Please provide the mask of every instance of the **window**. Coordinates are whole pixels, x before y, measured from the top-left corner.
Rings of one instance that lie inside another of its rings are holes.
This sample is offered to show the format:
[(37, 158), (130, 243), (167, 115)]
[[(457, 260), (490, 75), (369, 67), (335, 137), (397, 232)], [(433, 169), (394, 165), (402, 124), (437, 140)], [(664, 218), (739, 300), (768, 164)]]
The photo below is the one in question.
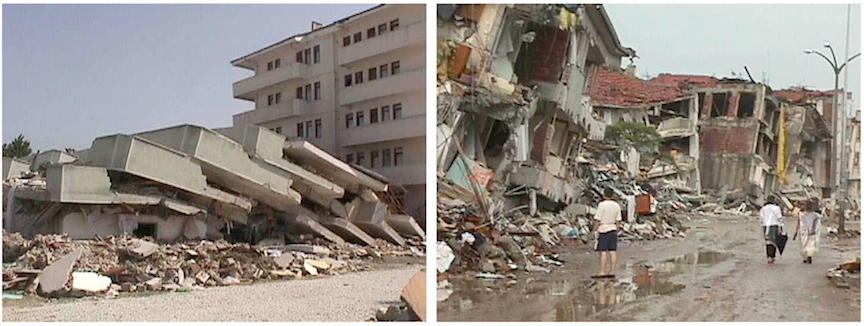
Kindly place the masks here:
[(310, 137), (310, 133), (312, 128), (312, 121), (306, 121), (305, 138), (309, 138)]
[(402, 117), (401, 110), (402, 110), (401, 103), (398, 103), (393, 105), (393, 119), (399, 119)]
[(320, 63), (321, 55), (320, 47), (321, 46), (317, 45), (313, 47), (313, 58), (315, 64)]
[(296, 54), (296, 59), (295, 61), (299, 63), (302, 63), (303, 61), (302, 51), (298, 51)]
[(354, 155), (352, 154), (346, 154), (346, 163), (350, 163), (349, 164), (353, 163), (354, 159)]
[(391, 166), (392, 159), (391, 154), (391, 150), (389, 149), (383, 149), (382, 152), (382, 166), (387, 167), (387, 166)]
[(360, 126), (365, 124), (364, 113), (363, 111), (359, 111), (357, 112), (356, 113), (356, 126)]
[(322, 131), (322, 120), (320, 119), (316, 119), (315, 122), (315, 138), (320, 140)]
[(303, 88), (301, 87), (297, 87), (296, 90), (296, 99), (303, 99)]
[(268, 95), (268, 106), (272, 105), (273, 104), (274, 96), (274, 95), (270, 94), (272, 95)]
[(297, 124), (297, 137), (298, 137), (302, 138), (304, 134), (304, 124), (301, 122)]
[(398, 61), (396, 61), (391, 63), (391, 74), (394, 75), (398, 74), (400, 70), (400, 62)]
[(349, 75), (345, 75), (344, 79), (344, 86), (346, 87), (350, 87), (352, 84), (352, 75), (348, 74)]
[(370, 124), (373, 124), (378, 122), (379, 118), (378, 113), (378, 109), (376, 108), (370, 110)]
[[(356, 43), (361, 42), (362, 40), (362, 33), (360, 32), (353, 34), (353, 42)], [(359, 157), (358, 155), (358, 159), (359, 161)]]
[(312, 96), (311, 91), (311, 84), (307, 84), (306, 86), (305, 84), (305, 90), (304, 99), (308, 100), (307, 101), (311, 100)]
[(367, 39), (372, 38), (376, 36), (376, 31), (374, 27), (367, 30)]
[(360, 153), (356, 153), (357, 161), (356, 159), (356, 164), (362, 166), (364, 163), (365, 158), (365, 154), (362, 152), (358, 152)]
[(274, 62), (274, 69), (278, 69), (280, 67), (281, 63), (281, 59), (276, 59)]
[(275, 94), (275, 104), (278, 104), (281, 100), (281, 92)]
[(351, 43), (351, 37), (349, 36), (347, 36), (343, 38), (343, 47), (346, 47), (350, 45)]
[(390, 21), (390, 29), (391, 31), (396, 30), (399, 28), (399, 20), (397, 19)]
[(308, 65), (312, 61), (310, 60), (311, 54), (311, 49), (305, 49), (304, 52), (304, 63)]
[(379, 35), (383, 34), (387, 32), (387, 24), (385, 23), (383, 24), (378, 25), (378, 33)]
[(267, 71), (271, 71), (273, 68), (273, 62), (268, 62), (267, 65)]
[(346, 129), (349, 129), (353, 123), (353, 119), (354, 115), (350, 113), (346, 114)]
[(316, 100), (320, 100), (321, 98), (321, 86), (320, 82), (315, 82), (314, 85), (314, 99)]
[(381, 120), (384, 121), (390, 120), (390, 107), (388, 106), (382, 106), (381, 109), (381, 116), (382, 114)]
[(388, 76), (388, 70), (389, 72), (388, 65), (386, 64), (379, 66), (379, 77), (383, 78)]
[(277, 127), (276, 129), (275, 127), (275, 132), (279, 134), (282, 134), (282, 127)]
[(403, 160), (403, 151), (402, 147), (398, 147), (393, 149), (394, 155), (394, 166), (397, 166), (404, 163)]
[(370, 151), (370, 168), (374, 168), (379, 156), (379, 151), (377, 150), (372, 150), (374, 151)]
[(373, 67), (368, 70), (368, 80), (371, 81), (377, 79), (377, 67)]
[(363, 83), (363, 75), (362, 71), (355, 73), (354, 80), (355, 84), (359, 84)]

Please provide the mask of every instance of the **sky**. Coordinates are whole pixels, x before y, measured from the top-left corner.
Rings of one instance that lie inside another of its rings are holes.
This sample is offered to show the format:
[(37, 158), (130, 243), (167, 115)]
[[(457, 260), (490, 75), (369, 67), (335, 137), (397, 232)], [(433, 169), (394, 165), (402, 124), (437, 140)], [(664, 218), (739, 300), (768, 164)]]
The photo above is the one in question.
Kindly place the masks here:
[[(822, 46), (827, 40), (834, 49), (838, 60), (842, 65), (845, 48), (847, 5), (769, 4), (765, 5), (735, 4), (682, 4), (668, 5), (646, 4), (606, 4), (606, 10), (623, 45), (635, 49), (639, 58), (635, 60), (638, 77), (655, 76), (661, 73), (675, 73), (712, 75), (716, 77), (732, 77), (733, 72), (743, 79), (748, 79), (744, 69), (746, 65), (755, 81), (764, 82), (763, 73), (768, 77), (768, 85), (775, 90), (798, 86), (825, 90), (834, 88), (834, 73), (830, 65), (816, 54), (805, 54), (803, 49), (819, 50), (831, 59), (831, 51)], [(861, 51), (861, 6), (853, 3), (851, 10), (849, 45), (849, 57)], [(848, 65), (849, 88), (853, 93), (856, 103), (853, 108), (860, 107), (861, 61), (858, 57)], [(839, 87), (843, 88), (843, 75), (841, 71)]]
[(373, 5), (334, 5), (3, 5), (2, 22), (3, 67), (2, 84), (2, 140), (7, 143), (22, 132), (34, 151), (56, 148), (89, 148), (94, 138), (119, 133), (132, 133), (187, 123), (213, 128), (231, 126), (233, 114), (253, 109), (252, 102), (232, 98), (232, 83), (254, 74), (248, 70), (231, 66), (232, 60), (309, 29), (313, 20), (329, 24)]
[[(132, 133), (186, 123), (213, 128), (230, 126), (232, 115), (254, 108), (251, 102), (232, 98), (232, 83), (250, 76), (253, 72), (231, 66), (230, 61), (310, 28), (311, 19), (327, 24), (374, 5), (3, 5), (2, 138), (6, 143), (22, 132), (36, 150), (89, 147), (95, 137), (120, 133)], [(639, 57), (635, 60), (639, 77), (666, 72), (730, 76), (733, 71), (743, 76), (745, 64), (755, 79), (762, 82), (763, 71), (768, 73), (770, 86), (775, 89), (804, 85), (819, 89), (833, 89), (833, 75), (827, 63), (818, 56), (803, 54), (805, 48), (825, 50), (821, 43), (828, 40), (842, 59), (844, 49), (846, 5), (657, 5), (607, 4), (607, 11), (623, 44), (635, 48)], [(850, 54), (860, 51), (860, 5), (853, 5)], [(860, 87), (860, 59), (850, 64), (850, 86), (857, 100)]]

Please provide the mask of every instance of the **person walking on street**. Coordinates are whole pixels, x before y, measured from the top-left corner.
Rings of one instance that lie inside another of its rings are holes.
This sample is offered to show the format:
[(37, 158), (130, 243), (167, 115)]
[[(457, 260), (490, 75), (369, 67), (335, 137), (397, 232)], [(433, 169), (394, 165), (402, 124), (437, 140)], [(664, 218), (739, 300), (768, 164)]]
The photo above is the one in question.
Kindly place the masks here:
[(764, 234), (766, 242), (766, 251), (769, 264), (774, 263), (777, 249), (777, 240), (780, 235), (784, 233), (785, 220), (778, 205), (779, 201), (776, 196), (770, 196), (767, 204), (760, 209), (759, 213), (761, 218), (763, 234)]
[(617, 267), (617, 257), (616, 253), (617, 247), (617, 238), (618, 224), (622, 224), (622, 211), (621, 206), (613, 199), (614, 193), (611, 189), (606, 189), (604, 193), (604, 200), (598, 205), (597, 210), (594, 216), (594, 223), (595, 237), (597, 241), (595, 250), (600, 253), (600, 272), (591, 278), (614, 278)]
[(813, 200), (806, 205), (804, 212), (798, 220), (796, 231), (793, 240), (799, 236), (802, 238), (801, 242), (802, 255), (804, 262), (812, 264), (812, 259), (818, 251), (819, 241), (821, 234), (821, 223), (822, 217), (819, 211), (819, 205), (817, 201)]

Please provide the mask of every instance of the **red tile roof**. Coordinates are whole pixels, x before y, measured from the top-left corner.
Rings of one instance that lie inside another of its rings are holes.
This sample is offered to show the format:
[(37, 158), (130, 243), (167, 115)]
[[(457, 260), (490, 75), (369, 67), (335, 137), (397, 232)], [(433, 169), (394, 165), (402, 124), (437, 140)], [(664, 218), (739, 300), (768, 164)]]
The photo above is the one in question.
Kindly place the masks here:
[(660, 84), (682, 87), (688, 85), (714, 85), (718, 83), (719, 79), (710, 76), (698, 75), (670, 74), (660, 74), (660, 75), (649, 80), (650, 82)]
[(816, 90), (809, 90), (805, 88), (790, 88), (792, 89), (779, 90), (774, 92), (773, 94), (775, 97), (784, 99), (789, 102), (795, 104), (800, 104), (805, 102), (809, 99), (828, 97), (841, 92), (841, 90), (822, 91)]
[(589, 86), (589, 92), (592, 102), (599, 106), (624, 107), (639, 107), (671, 100), (684, 96), (680, 87), (655, 83), (643, 80), (627, 74), (615, 71), (602, 67), (596, 67), (591, 78)]

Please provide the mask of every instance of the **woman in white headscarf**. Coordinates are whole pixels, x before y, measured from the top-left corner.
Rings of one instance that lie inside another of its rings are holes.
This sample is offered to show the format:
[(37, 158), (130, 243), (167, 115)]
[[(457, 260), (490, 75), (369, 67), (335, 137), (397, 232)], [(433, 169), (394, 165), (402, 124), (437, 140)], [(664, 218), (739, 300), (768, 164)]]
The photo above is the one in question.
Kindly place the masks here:
[(821, 223), (822, 217), (819, 211), (819, 204), (815, 200), (808, 203), (803, 214), (799, 218), (796, 233), (793, 237), (793, 241), (798, 236), (802, 237), (801, 244), (801, 251), (804, 263), (808, 263), (812, 264), (812, 260), (816, 253), (818, 252), (819, 240), (821, 233)]

